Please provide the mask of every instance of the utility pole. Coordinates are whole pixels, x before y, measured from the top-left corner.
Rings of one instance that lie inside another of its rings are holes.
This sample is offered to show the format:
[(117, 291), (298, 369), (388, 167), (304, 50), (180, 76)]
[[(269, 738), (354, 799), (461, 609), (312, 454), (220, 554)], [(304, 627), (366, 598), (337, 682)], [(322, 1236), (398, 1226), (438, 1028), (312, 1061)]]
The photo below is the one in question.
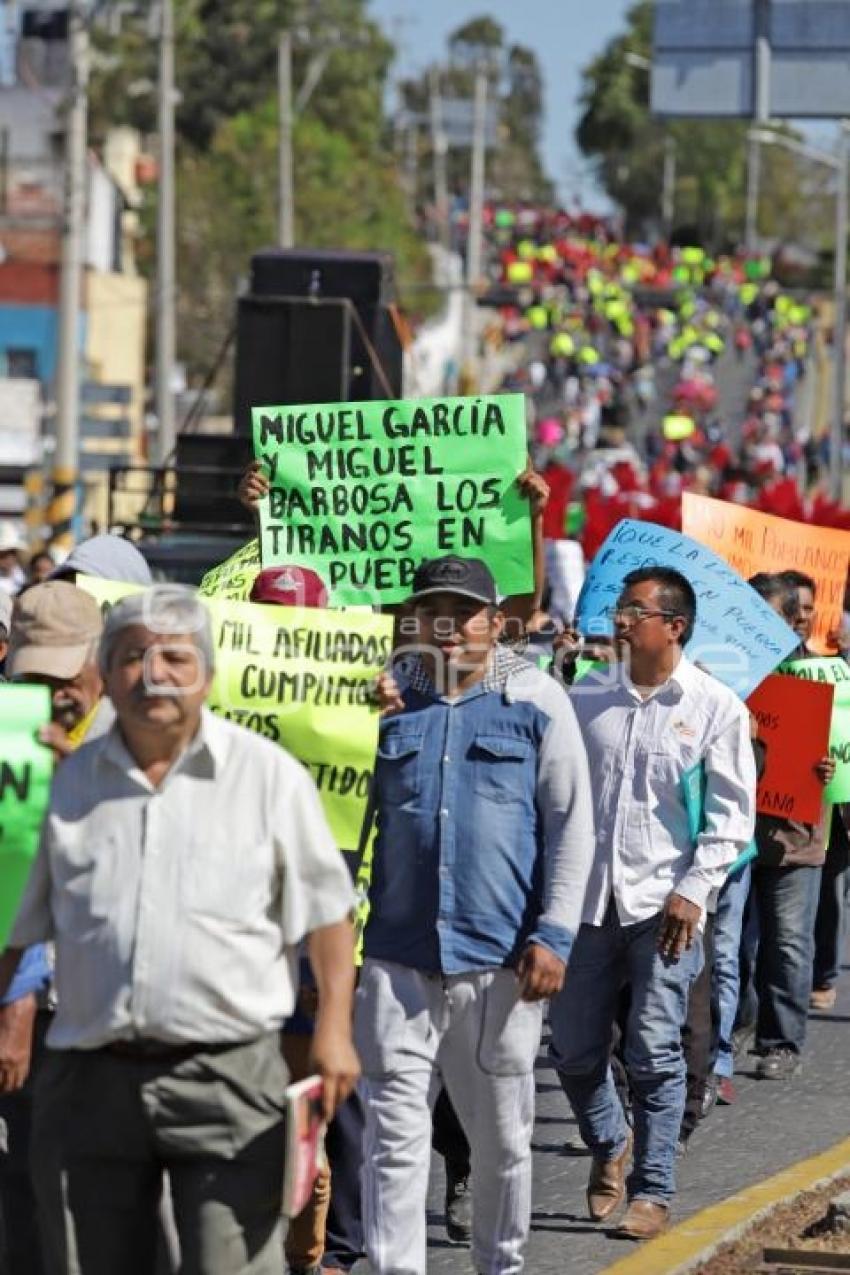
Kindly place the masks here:
[(770, 0), (755, 0), (755, 24), (754, 75), (755, 109), (754, 118), (755, 128), (748, 137), (745, 246), (750, 253), (756, 251), (758, 236), (758, 213), (761, 161), (761, 149), (756, 130), (763, 128), (769, 123), (770, 111), (771, 54), (769, 40)]
[(410, 119), (406, 124), (404, 170), (406, 187), (410, 204), (411, 212), (415, 214), (418, 194), (418, 137), (417, 126), (414, 120)]
[(90, 59), (88, 30), (82, 0), (72, 0), (69, 11), (70, 86), (65, 125), (63, 210), (58, 318), (58, 360), (56, 386), (56, 443), (53, 466), (52, 495), (46, 517), (51, 527), (51, 544), (70, 549), (73, 545), (77, 498), (79, 451), (79, 314), (83, 264), (87, 171), (87, 95)]
[(842, 462), (846, 400), (847, 282), (848, 188), (848, 170), (850, 166), (848, 154), (850, 123), (841, 120), (839, 140), (839, 151), (837, 175), (835, 267), (835, 311), (833, 349), (835, 383), (834, 392), (834, 407), (830, 440), (830, 487), (832, 498), (840, 503), (843, 494), (842, 473)]
[(159, 157), (159, 193), (157, 215), (156, 361), (155, 368), (155, 407), (158, 424), (156, 455), (158, 464), (165, 465), (174, 451), (176, 433), (173, 391), (176, 337), (175, 328), (176, 275), (175, 268), (175, 180), (174, 163), (175, 141), (174, 115), (175, 97), (174, 70), (174, 23), (173, 0), (160, 0), (160, 31), (158, 99)]
[(485, 186), (487, 91), (487, 70), (479, 65), (475, 79), (475, 89), (471, 164), (466, 271), (466, 285), (465, 344), (466, 362), (471, 370), (475, 365), (477, 353), (477, 333), (475, 329), (476, 304), (474, 291), (480, 281), (482, 268), (483, 230), (483, 213)]
[(294, 116), (292, 92), (292, 33), (284, 29), (279, 35), (278, 52), (279, 149), (279, 207), (278, 238), (280, 248), (290, 248), (294, 246), (294, 194), (293, 171), (293, 138)]
[(676, 143), (672, 135), (668, 134), (664, 141), (664, 152), (662, 190), (662, 224), (665, 238), (669, 240), (673, 229), (675, 217), (675, 193), (677, 160)]
[(446, 167), (447, 141), (442, 122), (442, 102), (438, 67), (432, 67), (429, 78), (430, 98), (430, 119), (433, 163), (434, 197), (440, 243), (447, 252), (450, 246), (449, 225), (449, 204)]

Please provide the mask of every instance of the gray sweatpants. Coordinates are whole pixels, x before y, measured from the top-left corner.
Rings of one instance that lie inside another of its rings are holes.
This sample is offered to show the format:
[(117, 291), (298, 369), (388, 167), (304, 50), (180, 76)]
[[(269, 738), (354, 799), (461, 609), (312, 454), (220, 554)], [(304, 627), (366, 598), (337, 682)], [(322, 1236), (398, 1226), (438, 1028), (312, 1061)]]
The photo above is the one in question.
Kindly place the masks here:
[(366, 1250), (374, 1275), (423, 1275), (426, 1271), (426, 1202), (430, 1161), (431, 1109), (443, 1080), (471, 1145), (474, 1264), (480, 1275), (513, 1275), (523, 1269), (523, 1250), (530, 1224), (531, 1152), (534, 1106), (534, 1063), (542, 1029), (542, 1004), (521, 1002), (513, 970), (492, 970), (437, 978), (391, 962), (366, 960), (355, 1000), (355, 1038), (363, 1066), (366, 1125), (363, 1165), (363, 1207)]
[(281, 1204), (284, 1153), (283, 1099), (288, 1076), (276, 1034), (230, 1048), (204, 1050), (172, 1064), (119, 1057), (106, 1051), (49, 1051), (36, 1084), (32, 1147), (32, 1167), (49, 1275), (149, 1275), (154, 1268), (158, 1211), (164, 1172), (168, 1173), (182, 1257), (181, 1275), (282, 1275), (284, 1267)]

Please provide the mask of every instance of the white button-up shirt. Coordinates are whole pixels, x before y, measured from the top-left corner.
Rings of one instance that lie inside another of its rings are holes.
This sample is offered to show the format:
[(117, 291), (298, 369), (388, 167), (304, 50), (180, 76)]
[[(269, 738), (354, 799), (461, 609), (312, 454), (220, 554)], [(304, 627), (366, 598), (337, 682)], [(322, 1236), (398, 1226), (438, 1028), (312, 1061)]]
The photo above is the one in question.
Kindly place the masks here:
[(116, 724), (108, 733), (85, 744), (57, 768), (39, 850), (10, 939), (14, 947), (55, 939), (58, 1008), (47, 1042), (53, 1048), (96, 1048), (115, 1040), (141, 1036), (176, 1043), (242, 1041), (279, 1028), (293, 1010), (297, 983), (296, 944), (314, 929), (343, 920), (355, 904), (349, 872), (332, 839), (313, 782), (304, 768), (281, 748), (204, 710), (196, 738), (155, 789), (127, 751)]
[[(710, 892), (722, 885), (729, 867), (750, 842), (754, 831), (756, 778), (747, 710), (728, 688), (692, 664), (683, 654), (670, 679), (644, 700), (621, 665), (588, 676), (575, 686), (570, 695), (582, 730), (590, 768), (596, 832), (596, 852), (583, 908), (583, 922), (601, 925), (612, 894), (622, 924), (644, 921), (661, 910), (668, 895), (674, 891), (705, 909)], [(683, 775), (701, 762), (705, 771), (704, 831), (692, 842), (682, 783)]]

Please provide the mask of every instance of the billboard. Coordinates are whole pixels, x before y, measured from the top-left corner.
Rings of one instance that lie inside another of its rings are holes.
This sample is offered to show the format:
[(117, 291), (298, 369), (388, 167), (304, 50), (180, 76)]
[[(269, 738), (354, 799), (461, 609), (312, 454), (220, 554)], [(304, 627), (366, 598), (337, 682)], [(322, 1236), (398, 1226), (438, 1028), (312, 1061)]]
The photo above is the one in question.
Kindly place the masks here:
[(754, 117), (756, 113), (756, 46), (760, 37), (764, 42), (764, 63), (768, 80), (766, 98), (768, 118), (841, 118), (850, 116), (850, 0), (656, 0), (651, 83), (651, 108), (654, 114), (683, 117)]

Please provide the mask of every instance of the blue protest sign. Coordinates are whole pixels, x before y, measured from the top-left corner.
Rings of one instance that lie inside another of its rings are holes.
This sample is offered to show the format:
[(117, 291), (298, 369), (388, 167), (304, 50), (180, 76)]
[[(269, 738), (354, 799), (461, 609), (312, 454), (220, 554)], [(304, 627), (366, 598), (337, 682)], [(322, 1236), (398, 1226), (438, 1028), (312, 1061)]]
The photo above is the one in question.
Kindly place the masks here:
[(690, 661), (699, 663), (744, 700), (800, 642), (796, 634), (730, 565), (708, 548), (682, 534), (652, 523), (624, 519), (612, 530), (592, 561), (577, 603), (576, 625), (583, 634), (596, 636), (613, 634), (612, 610), (622, 589), (624, 577), (637, 568), (656, 565), (671, 567), (681, 572), (693, 586), (697, 599), (697, 618), (694, 633), (686, 648)]

